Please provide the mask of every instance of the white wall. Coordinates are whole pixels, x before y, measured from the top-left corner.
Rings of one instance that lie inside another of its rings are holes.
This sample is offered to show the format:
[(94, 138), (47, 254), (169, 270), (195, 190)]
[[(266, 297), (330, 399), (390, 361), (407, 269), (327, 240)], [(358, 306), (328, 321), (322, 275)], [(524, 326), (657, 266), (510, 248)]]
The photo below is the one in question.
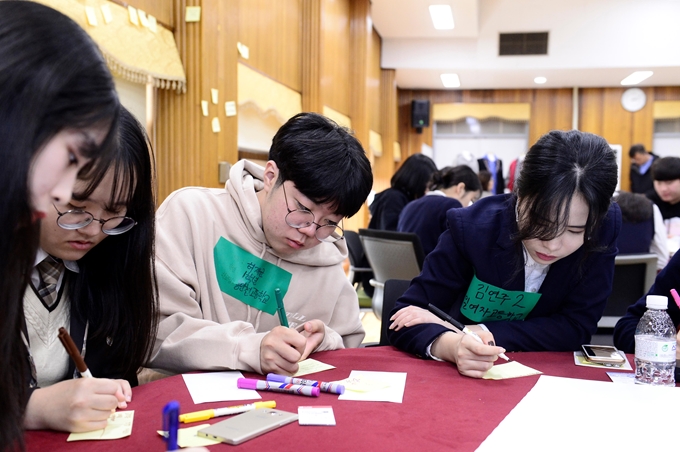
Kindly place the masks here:
[(144, 84), (134, 83), (119, 77), (114, 76), (114, 82), (121, 104), (126, 107), (146, 129), (146, 85)]
[(676, 157), (680, 157), (680, 136), (675, 136), (673, 137), (654, 137), (652, 151), (655, 154), (661, 157), (672, 156)]
[(475, 158), (481, 158), (487, 154), (495, 154), (503, 163), (504, 178), (507, 178), (510, 164), (514, 160), (522, 153), (526, 153), (528, 149), (527, 138), (434, 138), (433, 142), (434, 152), (434, 161), (440, 169), (446, 166), (455, 166), (457, 157), (462, 151), (470, 151)]

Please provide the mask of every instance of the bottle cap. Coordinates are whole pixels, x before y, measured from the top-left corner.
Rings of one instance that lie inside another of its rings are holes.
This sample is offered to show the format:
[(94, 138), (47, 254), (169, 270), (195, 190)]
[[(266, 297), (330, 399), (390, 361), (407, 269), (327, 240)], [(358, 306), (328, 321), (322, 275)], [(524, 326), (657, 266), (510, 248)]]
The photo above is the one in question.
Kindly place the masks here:
[(667, 309), (668, 305), (668, 299), (666, 296), (652, 295), (648, 295), (646, 298), (646, 307), (653, 309)]

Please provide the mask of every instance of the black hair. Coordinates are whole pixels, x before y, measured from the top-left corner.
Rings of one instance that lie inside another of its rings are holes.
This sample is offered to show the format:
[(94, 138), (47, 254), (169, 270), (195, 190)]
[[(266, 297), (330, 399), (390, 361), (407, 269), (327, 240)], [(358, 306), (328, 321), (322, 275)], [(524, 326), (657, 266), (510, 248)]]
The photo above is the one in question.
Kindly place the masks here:
[(300, 192), (317, 204), (330, 204), (334, 213), (349, 218), (357, 212), (365, 201), (372, 187), (373, 177), (369, 161), (360, 143), (349, 131), (324, 116), (314, 113), (300, 113), (288, 120), (277, 132), (273, 139), (268, 158), (275, 162), (279, 170), (278, 186), (286, 180), (292, 181)]
[(390, 180), (391, 188), (397, 189), (404, 193), (410, 201), (424, 196), (430, 178), (437, 168), (433, 160), (429, 157), (423, 154), (414, 154), (407, 158), (401, 166), (395, 173)]
[(93, 161), (80, 171), (86, 173), (97, 165), (106, 165), (106, 151), (112, 146), (119, 105), (111, 75), (95, 45), (83, 29), (63, 14), (38, 3), (18, 1), (0, 1), (0, 157), (3, 163), (0, 167), (0, 224), (3, 229), (0, 237), (0, 296), (3, 304), (0, 310), (0, 444), (0, 449), (23, 447), (21, 424), (27, 396), (27, 352), (20, 335), (24, 324), (22, 304), (23, 296), (39, 242), (38, 224), (33, 222), (29, 188), (29, 169), (34, 158), (55, 135), (66, 129), (98, 128), (108, 133), (102, 145), (80, 150), (85, 157), (99, 157), (99, 162)]
[(491, 176), (492, 176), (490, 172), (486, 170), (480, 170), (478, 174), (478, 177), (483, 191), (489, 191), (489, 187), (491, 180)]
[(668, 181), (680, 179), (680, 157), (664, 157), (653, 160), (651, 168), (652, 179), (656, 181)]
[(446, 167), (440, 170), (435, 171), (432, 175), (428, 187), (430, 191), (446, 189), (459, 184), (460, 182), (464, 183), (466, 192), (475, 191), (481, 191), (481, 183), (476, 173), (467, 165), (459, 165), (455, 167)]
[(617, 166), (614, 152), (604, 139), (596, 135), (575, 130), (567, 131), (554, 130), (541, 137), (530, 149), (525, 158), (517, 183), (516, 194), (518, 201), (518, 219), (519, 229), (516, 237), (518, 241), (529, 239), (550, 240), (558, 236), (567, 228), (571, 201), (575, 194), (582, 197), (589, 209), (585, 230), (585, 255), (599, 246), (594, 239), (598, 227), (608, 211), (617, 182)]
[[(90, 321), (90, 338), (112, 338), (111, 349), (111, 367), (122, 371), (126, 378), (135, 381), (136, 372), (148, 359), (156, 337), (158, 310), (158, 298), (154, 264), (154, 214), (155, 208), (153, 159), (148, 139), (141, 125), (128, 111), (122, 108), (120, 117), (118, 147), (108, 172), (113, 172), (113, 181), (109, 202), (109, 206), (126, 205), (127, 215), (136, 221), (136, 225), (128, 232), (107, 237), (78, 261), (79, 271), (70, 287), (70, 295), (76, 314), (83, 322)], [(83, 192), (74, 193), (74, 199), (83, 201), (87, 199), (101, 182), (102, 176), (91, 180)]]
[(640, 144), (636, 144), (632, 146), (631, 145), (629, 152), (629, 157), (632, 158), (637, 154), (646, 154), (648, 153), (645, 148), (644, 145)]
[(620, 191), (614, 200), (620, 207), (623, 220), (632, 223), (639, 223), (650, 219), (653, 215), (653, 204), (651, 200), (642, 194)]

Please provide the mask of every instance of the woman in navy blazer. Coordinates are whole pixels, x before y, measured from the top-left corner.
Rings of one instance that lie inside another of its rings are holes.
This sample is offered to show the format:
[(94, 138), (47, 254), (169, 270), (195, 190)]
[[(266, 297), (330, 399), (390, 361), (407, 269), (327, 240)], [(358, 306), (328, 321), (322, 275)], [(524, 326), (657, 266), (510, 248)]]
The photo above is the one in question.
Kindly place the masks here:
[[(427, 257), (422, 272), (398, 301), (393, 313), (389, 334), (392, 344), (417, 356), (455, 362), (461, 374), (481, 378), (503, 351), (577, 350), (581, 344), (588, 343), (596, 328), (611, 290), (617, 239), (621, 226), (620, 209), (610, 201), (618, 180), (614, 153), (602, 137), (575, 131), (553, 131), (541, 138), (528, 153), (514, 194), (487, 197), (464, 209), (451, 209), (447, 214), (449, 228), (441, 237), (436, 249)], [(426, 309), (429, 302), (478, 332), (484, 343), (476, 342), (472, 336), (457, 334)], [(541, 294), (533, 309), (529, 300)], [(476, 300), (483, 293), (483, 303)]]
[(429, 192), (422, 197), (408, 203), (399, 216), (397, 231), (402, 232), (411, 232), (417, 234), (420, 239), (424, 254), (429, 254), (436, 246), (440, 235), (447, 230), (446, 212), (450, 209), (466, 207), (479, 198), (481, 194), (481, 184), (477, 175), (471, 168), (465, 165), (461, 165), (454, 167), (446, 167), (433, 173), (428, 185)]

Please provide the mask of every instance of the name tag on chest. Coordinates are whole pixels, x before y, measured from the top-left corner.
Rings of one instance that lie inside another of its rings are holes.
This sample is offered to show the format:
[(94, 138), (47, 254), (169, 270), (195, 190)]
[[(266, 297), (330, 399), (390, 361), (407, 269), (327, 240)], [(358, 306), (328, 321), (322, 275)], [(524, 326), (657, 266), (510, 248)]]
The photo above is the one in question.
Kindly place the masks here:
[(468, 318), (479, 323), (490, 321), (511, 320), (524, 320), (536, 305), (542, 294), (519, 291), (506, 290), (479, 280), (475, 275), (471, 282), (461, 307), (461, 313)]
[(222, 237), (221, 236), (214, 248), (214, 261), (218, 283), (221, 291), (250, 306), (272, 315), (276, 313), (277, 306), (275, 295), (275, 289), (280, 289), (282, 296), (286, 295), (292, 277), (291, 273), (254, 255)]

